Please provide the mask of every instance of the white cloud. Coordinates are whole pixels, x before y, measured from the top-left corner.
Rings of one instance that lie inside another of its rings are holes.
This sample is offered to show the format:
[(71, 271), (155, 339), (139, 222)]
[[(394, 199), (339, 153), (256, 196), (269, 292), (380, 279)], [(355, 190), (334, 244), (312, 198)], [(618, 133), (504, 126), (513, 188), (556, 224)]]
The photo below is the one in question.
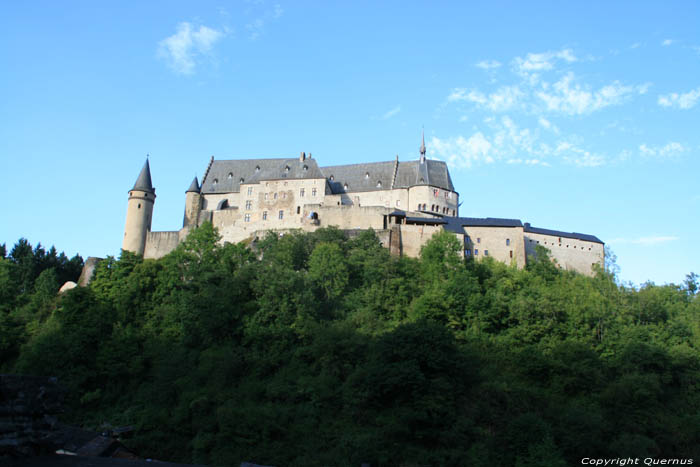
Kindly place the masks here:
[(575, 165), (579, 167), (595, 167), (600, 166), (606, 163), (606, 159), (603, 155), (592, 153), (589, 151), (579, 147), (570, 141), (559, 141), (554, 152), (557, 155), (561, 156), (567, 162)]
[(276, 18), (280, 18), (284, 12), (280, 4), (275, 4), (273, 8), (273, 17)]
[(445, 140), (442, 140), (436, 137), (432, 137), (428, 144), (431, 154), (435, 154), (449, 163), (454, 166), (470, 168), (474, 163), (490, 163), (494, 162), (493, 151), (493, 146), (481, 132), (477, 132), (467, 139), (462, 136)]
[(401, 108), (402, 107), (398, 106), (388, 111), (382, 115), (381, 119), (386, 120), (391, 118), (396, 115), (401, 111)]
[(530, 72), (551, 70), (558, 59), (569, 63), (577, 61), (571, 49), (564, 49), (557, 52), (529, 53), (524, 57), (526, 58), (516, 57), (514, 61), (517, 68), (520, 72)]
[(663, 146), (647, 146), (646, 144), (642, 144), (639, 146), (639, 150), (642, 155), (646, 157), (670, 158), (678, 156), (688, 149), (680, 143), (676, 142), (670, 142)]
[(178, 73), (185, 74), (190, 74), (194, 73), (197, 62), (202, 56), (210, 53), (213, 46), (217, 42), (224, 36), (223, 32), (204, 26), (200, 26), (199, 29), (193, 29), (192, 25), (188, 22), (183, 22), (178, 25), (176, 33), (159, 42), (159, 56), (167, 60), (171, 68)]
[(459, 101), (471, 102), (495, 112), (499, 112), (506, 111), (513, 108), (524, 94), (517, 86), (504, 86), (490, 94), (486, 95), (477, 90), (472, 90), (468, 91), (463, 88), (455, 88), (448, 97), (448, 101), (452, 102)]
[(486, 70), (493, 69), (497, 68), (501, 66), (501, 63), (495, 60), (484, 60), (479, 62), (474, 66)]
[(680, 93), (673, 93), (665, 95), (659, 95), (658, 100), (658, 104), (663, 107), (673, 107), (687, 110), (695, 106), (700, 98), (700, 87), (699, 87), (686, 93), (678, 94)]
[(673, 241), (679, 240), (679, 237), (675, 236), (666, 235), (664, 236), (652, 236), (642, 237), (634, 239), (626, 238), (618, 238), (612, 239), (607, 242), (610, 244), (634, 244), (647, 246), (656, 245)]
[(674, 40), (670, 39), (666, 39), (662, 41), (661, 45), (664, 46), (669, 46), (675, 42)]
[(573, 72), (569, 72), (558, 81), (552, 85), (552, 90), (550, 91), (547, 84), (543, 85), (543, 90), (536, 93), (537, 97), (544, 103), (546, 110), (571, 115), (578, 115), (587, 114), (621, 102), (628, 96), (635, 93), (642, 94), (646, 93), (650, 84), (631, 86), (622, 85), (617, 81), (602, 87), (596, 91), (591, 91), (588, 87), (575, 83), (575, 76)]

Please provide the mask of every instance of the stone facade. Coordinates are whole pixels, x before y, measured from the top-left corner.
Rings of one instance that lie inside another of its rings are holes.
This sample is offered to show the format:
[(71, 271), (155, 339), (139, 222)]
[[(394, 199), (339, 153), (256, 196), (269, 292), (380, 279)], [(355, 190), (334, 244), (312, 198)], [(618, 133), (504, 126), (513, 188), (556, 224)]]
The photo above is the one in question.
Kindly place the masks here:
[(603, 243), (595, 236), (535, 228), (516, 219), (476, 218), (459, 217), (459, 193), (455, 190), (445, 162), (426, 159), (424, 144), (419, 159), (406, 162), (394, 161), (322, 167), (310, 156), (303, 153), (297, 158), (230, 160), (210, 160), (200, 185), (195, 177), (186, 193), (183, 226), (180, 231), (150, 232), (155, 190), (151, 184), (148, 160), (130, 193), (123, 248), (151, 258), (159, 258), (173, 250), (194, 227), (210, 221), (219, 231), (224, 242), (237, 242), (262, 236), (267, 232), (307, 231), (333, 226), (349, 232), (372, 228), (378, 233), (383, 245), (393, 253), (417, 257), (422, 246), (437, 232), (444, 229), (454, 233), (464, 246), (463, 255), (479, 260), (488, 257), (523, 268), (539, 243), (550, 250), (559, 267), (591, 275), (593, 264), (604, 264)]

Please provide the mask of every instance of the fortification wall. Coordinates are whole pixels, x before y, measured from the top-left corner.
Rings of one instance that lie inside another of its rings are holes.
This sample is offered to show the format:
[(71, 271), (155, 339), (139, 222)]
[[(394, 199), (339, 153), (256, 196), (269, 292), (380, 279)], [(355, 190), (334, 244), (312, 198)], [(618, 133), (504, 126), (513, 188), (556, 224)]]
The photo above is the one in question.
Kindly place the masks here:
[(180, 231), (163, 231), (159, 232), (147, 232), (146, 244), (144, 254), (144, 258), (150, 258), (157, 259), (162, 257), (174, 250), (177, 246), (180, 240)]
[[(411, 257), (419, 257), (422, 246), (430, 240), (434, 234), (443, 230), (442, 226), (418, 225), (400, 225), (399, 231), (400, 235), (401, 248), (400, 250), (401, 254)], [(457, 236), (461, 245), (463, 241), (463, 236), (459, 233)], [(395, 239), (392, 236), (392, 243)], [(394, 248), (392, 244), (392, 249)]]
[(495, 260), (510, 264), (514, 261), (518, 268), (523, 268), (526, 264), (526, 253), (524, 243), (524, 232), (522, 227), (472, 226), (465, 226), (464, 231), (468, 238), (465, 244), (465, 250), (467, 255), (471, 255), (478, 260), (487, 256), (493, 257)]
[(334, 226), (344, 230), (373, 228), (375, 230), (379, 230), (384, 228), (384, 215), (389, 213), (394, 209), (372, 206), (352, 206), (320, 206), (318, 211), (319, 223), (319, 227), (325, 227)]
[(540, 245), (546, 248), (551, 252), (551, 256), (561, 268), (568, 270), (572, 270), (589, 276), (593, 276), (593, 264), (604, 266), (604, 245), (596, 242), (591, 242), (578, 239), (527, 232), (524, 235), (524, 242), (527, 255), (534, 255), (536, 246)]

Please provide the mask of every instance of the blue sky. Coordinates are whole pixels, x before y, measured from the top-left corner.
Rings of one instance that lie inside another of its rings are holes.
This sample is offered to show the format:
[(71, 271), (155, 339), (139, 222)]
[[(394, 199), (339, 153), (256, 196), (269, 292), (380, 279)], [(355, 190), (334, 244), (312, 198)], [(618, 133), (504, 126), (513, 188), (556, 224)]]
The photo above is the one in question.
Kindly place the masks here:
[(0, 222), (0, 243), (12, 245), (21, 237), (86, 257), (120, 253), (128, 191), (149, 152), (157, 195), (152, 230), (175, 230), (181, 227), (185, 191), (195, 173), (201, 178), (209, 159), (295, 156), (301, 151), (311, 152), (322, 165), (417, 158), (421, 129), (424, 125), (429, 156), (447, 161), (462, 202), (461, 216), (518, 218), (539, 227), (595, 234), (616, 253), (624, 282), (681, 283), (688, 271), (700, 272), (700, 186), (700, 118), (700, 4), (696, 2), (386, 2), (264, 2), (5, 2), (0, 8), (0, 148), (4, 213)]

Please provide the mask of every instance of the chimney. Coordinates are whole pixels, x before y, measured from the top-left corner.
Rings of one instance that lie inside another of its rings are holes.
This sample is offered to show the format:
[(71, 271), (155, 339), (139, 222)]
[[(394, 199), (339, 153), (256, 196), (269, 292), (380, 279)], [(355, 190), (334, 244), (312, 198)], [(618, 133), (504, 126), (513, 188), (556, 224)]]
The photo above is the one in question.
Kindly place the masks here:
[(312, 158), (312, 154), (310, 152), (308, 155), (309, 160), (310, 159)]
[(305, 152), (302, 151), (300, 154), (300, 158), (299, 159), (300, 161), (304, 161), (306, 158)]

